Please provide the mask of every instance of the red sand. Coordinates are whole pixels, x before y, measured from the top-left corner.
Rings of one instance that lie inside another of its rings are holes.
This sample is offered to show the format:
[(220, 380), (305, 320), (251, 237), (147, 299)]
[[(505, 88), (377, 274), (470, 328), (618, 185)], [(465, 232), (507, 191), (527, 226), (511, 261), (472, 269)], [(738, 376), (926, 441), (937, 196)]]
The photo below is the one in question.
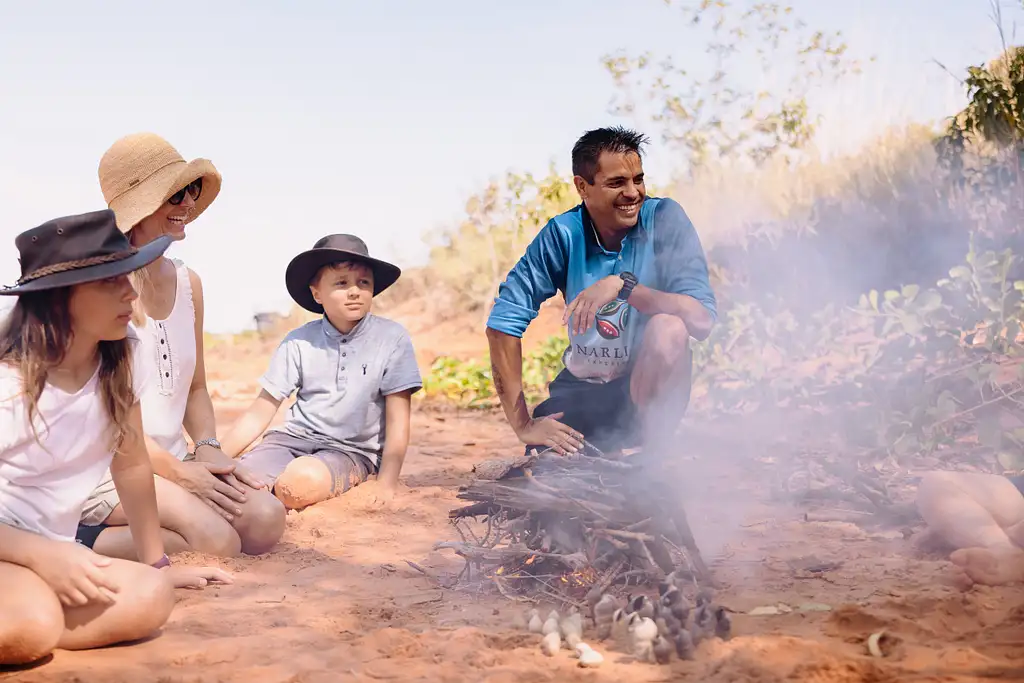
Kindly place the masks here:
[[(29, 670), (0, 673), (0, 680), (34, 681), (193, 683), (197, 682), (458, 681), (488, 682), (701, 680), (727, 682), (812, 681), (816, 683), (977, 680), (988, 669), (988, 679), (1024, 680), (1024, 591), (1020, 587), (956, 589), (954, 568), (946, 561), (920, 559), (898, 531), (872, 535), (850, 524), (802, 522), (802, 511), (773, 501), (769, 487), (786, 455), (773, 446), (786, 424), (776, 416), (748, 420), (742, 425), (692, 425), (686, 430), (683, 465), (690, 481), (688, 511), (697, 539), (722, 586), (718, 600), (739, 613), (763, 605), (820, 603), (833, 610), (763, 616), (734, 615), (734, 639), (702, 643), (695, 662), (673, 662), (670, 666), (624, 663), (624, 656), (591, 641), (606, 657), (600, 670), (579, 670), (566, 651), (552, 660), (539, 653), (539, 639), (518, 626), (527, 605), (512, 603), (492, 590), (443, 589), (405, 563), (411, 560), (434, 574), (460, 571), (463, 562), (449, 553), (432, 552), (434, 542), (458, 538), (446, 519), (457, 489), (477, 461), (520, 452), (513, 434), (499, 417), (470, 413), (443, 415), (416, 409), (412, 446), (402, 478), (407, 487), (389, 511), (367, 508), (365, 488), (300, 513), (291, 513), (283, 543), (269, 556), (226, 560), (187, 556), (176, 560), (221, 565), (235, 574), (235, 585), (179, 594), (178, 606), (161, 634), (143, 643), (83, 653), (57, 652), (50, 662)], [(253, 398), (273, 342), (212, 347), (207, 354), (212, 392), (222, 426)], [(439, 350), (477, 356), (485, 343), (480, 333), (456, 335), (463, 345), (452, 347), (453, 330), (406, 320), (425, 367)], [(788, 562), (810, 556), (843, 563), (840, 568), (821, 575), (795, 575)], [(870, 657), (864, 641), (882, 628), (891, 636), (884, 659)], [(544, 311), (548, 327), (557, 327), (558, 310)], [(1013, 666), (1019, 670), (992, 675), (991, 670)]]
[[(722, 586), (720, 602), (742, 613), (758, 605), (824, 603), (834, 611), (734, 617), (735, 639), (703, 643), (695, 661), (664, 666), (620, 662), (625, 657), (593, 642), (606, 661), (598, 670), (579, 670), (566, 651), (552, 660), (540, 654), (538, 637), (523, 632), (516, 619), (528, 606), (509, 602), (492, 591), (444, 590), (406, 564), (409, 559), (432, 572), (459, 571), (461, 560), (431, 550), (434, 542), (456, 537), (446, 520), (456, 487), (478, 460), (518, 451), (511, 433), (497, 417), (476, 415), (444, 417), (420, 413), (415, 420), (416, 446), (409, 455), (404, 492), (390, 511), (370, 510), (360, 489), (308, 511), (291, 514), (283, 544), (267, 557), (212, 561), (235, 573), (236, 584), (197, 592), (179, 591), (179, 604), (161, 635), (145, 643), (82, 653), (58, 652), (49, 662), (30, 670), (0, 674), (0, 679), (24, 681), (158, 681), (162, 683), (212, 681), (312, 683), (322, 681), (666, 681), (670, 680), (855, 682), (980, 680), (967, 672), (1024, 663), (1024, 594), (1019, 587), (976, 588), (965, 594), (950, 585), (954, 574), (948, 562), (915, 559), (908, 541), (893, 533), (872, 537), (850, 524), (805, 524), (798, 510), (770, 503), (763, 483), (772, 465), (738, 449), (702, 467), (708, 485), (698, 487), (691, 508), (692, 523)], [(810, 555), (843, 561), (841, 568), (821, 576), (795, 576), (786, 561)], [(878, 660), (867, 653), (865, 638), (883, 628), (896, 639), (889, 656)], [(210, 558), (190, 557), (185, 560), (210, 563)]]

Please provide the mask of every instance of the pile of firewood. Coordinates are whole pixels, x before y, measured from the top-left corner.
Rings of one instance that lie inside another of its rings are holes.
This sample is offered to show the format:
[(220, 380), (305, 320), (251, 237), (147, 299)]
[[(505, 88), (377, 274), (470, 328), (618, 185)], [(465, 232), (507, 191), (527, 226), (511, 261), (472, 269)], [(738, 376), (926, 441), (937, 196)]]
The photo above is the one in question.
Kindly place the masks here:
[(654, 586), (667, 575), (686, 576), (695, 584), (710, 584), (710, 577), (694, 541), (679, 495), (665, 469), (637, 454), (613, 459), (588, 445), (582, 454), (564, 457), (548, 451), (515, 458), (484, 462), (474, 468), (475, 480), (459, 489), (458, 498), (472, 503), (450, 511), (450, 518), (462, 538), (461, 542), (441, 542), (435, 548), (452, 550), (466, 561), (460, 580), (476, 575), (494, 583), (505, 597), (531, 596), (538, 593), (569, 603), (584, 605), (583, 596), (598, 594), (617, 584)]

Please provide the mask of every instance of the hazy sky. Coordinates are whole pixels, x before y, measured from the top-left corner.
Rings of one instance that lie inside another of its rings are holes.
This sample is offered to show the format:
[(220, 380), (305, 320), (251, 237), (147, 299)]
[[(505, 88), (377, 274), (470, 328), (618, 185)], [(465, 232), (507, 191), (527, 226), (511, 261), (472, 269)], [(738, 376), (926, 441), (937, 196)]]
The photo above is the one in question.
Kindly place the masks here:
[[(52, 217), (103, 207), (95, 169), (104, 150), (121, 135), (149, 129), (164, 136), (187, 157), (210, 157), (225, 176), (221, 196), (169, 254), (183, 258), (204, 278), (208, 331), (221, 332), (248, 326), (253, 312), (288, 307), (282, 271), (290, 258), (326, 233), (353, 232), (363, 236), (373, 253), (407, 266), (422, 263), (427, 251), (422, 234), (458, 220), (467, 196), (510, 169), (543, 172), (552, 158), (566, 169), (572, 142), (586, 129), (617, 122), (645, 127), (645, 122), (616, 119), (607, 112), (614, 89), (600, 62), (601, 55), (622, 48), (673, 54), (679, 62), (702, 60), (702, 38), (660, 0), (522, 0), (502, 3), (464, 0), (278, 1), (209, 0), (205, 3), (77, 2), (0, 0), (0, 185), (4, 208), (0, 229), (0, 283), (10, 283), (19, 275), (13, 236)], [(820, 139), (827, 149), (850, 148), (881, 126), (911, 120), (938, 120), (962, 104), (961, 86), (932, 62), (937, 59), (956, 71), (992, 58), (1000, 48), (987, 0), (795, 0), (796, 11), (814, 28), (843, 31), (853, 51), (878, 59), (844, 88), (817, 93), (818, 111), (825, 116)], [(656, 143), (647, 164), (650, 176), (665, 176), (674, 163)], [(1006, 0), (1006, 28), (1022, 14)]]

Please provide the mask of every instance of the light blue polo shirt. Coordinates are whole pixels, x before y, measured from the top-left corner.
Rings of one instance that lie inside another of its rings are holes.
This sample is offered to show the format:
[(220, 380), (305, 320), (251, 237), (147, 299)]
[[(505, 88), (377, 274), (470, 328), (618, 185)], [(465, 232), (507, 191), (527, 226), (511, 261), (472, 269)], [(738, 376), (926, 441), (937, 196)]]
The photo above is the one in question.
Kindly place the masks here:
[(296, 400), (289, 410), (286, 422), (272, 430), (315, 441), (340, 450), (363, 454), (379, 467), (385, 436), (385, 396), (423, 387), (410, 335), (400, 323), (368, 313), (349, 334), (341, 334), (325, 316), (289, 332), (276, 350), (260, 383), (271, 396), (282, 401), (297, 392)]

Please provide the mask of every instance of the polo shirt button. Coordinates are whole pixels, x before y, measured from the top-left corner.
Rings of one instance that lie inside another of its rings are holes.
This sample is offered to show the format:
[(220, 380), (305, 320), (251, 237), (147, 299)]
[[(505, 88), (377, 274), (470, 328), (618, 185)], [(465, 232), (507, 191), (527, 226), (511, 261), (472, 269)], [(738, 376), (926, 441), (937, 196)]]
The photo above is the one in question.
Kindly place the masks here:
[(341, 370), (345, 370), (346, 368), (346, 366), (342, 365), (341, 368)]
[(342, 354), (343, 357), (346, 357), (348, 353), (344, 352)]

